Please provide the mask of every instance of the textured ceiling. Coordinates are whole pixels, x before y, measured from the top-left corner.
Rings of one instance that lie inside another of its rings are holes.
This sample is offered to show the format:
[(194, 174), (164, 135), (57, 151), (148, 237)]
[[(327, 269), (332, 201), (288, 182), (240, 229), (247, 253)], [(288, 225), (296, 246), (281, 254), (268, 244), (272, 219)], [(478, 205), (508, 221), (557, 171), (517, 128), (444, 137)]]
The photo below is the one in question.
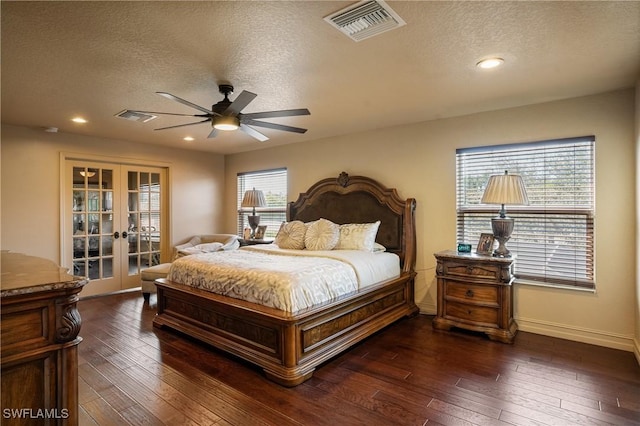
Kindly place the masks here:
[[(306, 1), (142, 2), (1, 2), (1, 78), (2, 122), (36, 128), (57, 127), (60, 133), (74, 133), (222, 153), (232, 153), (471, 113), (587, 95), (633, 86), (640, 75), (640, 2), (387, 2), (407, 22), (406, 26), (356, 43), (323, 21), (324, 17), (355, 2)], [(198, 112), (154, 94), (162, 90), (207, 108), (222, 98), (216, 85), (229, 82), (235, 86), (234, 99), (243, 89), (259, 94), (243, 113), (308, 107), (312, 115), (264, 120), (310, 129), (303, 135), (260, 128), (271, 140), (261, 143), (241, 132), (226, 133), (208, 140), (209, 123), (162, 131), (152, 129), (198, 120), (187, 117), (162, 116), (146, 124), (113, 117), (124, 109), (189, 113)], [(506, 65), (493, 71), (476, 69), (477, 60), (489, 56), (503, 56)], [(90, 121), (80, 126), (69, 119), (80, 114)], [(186, 135), (196, 138), (192, 143), (181, 140)]]

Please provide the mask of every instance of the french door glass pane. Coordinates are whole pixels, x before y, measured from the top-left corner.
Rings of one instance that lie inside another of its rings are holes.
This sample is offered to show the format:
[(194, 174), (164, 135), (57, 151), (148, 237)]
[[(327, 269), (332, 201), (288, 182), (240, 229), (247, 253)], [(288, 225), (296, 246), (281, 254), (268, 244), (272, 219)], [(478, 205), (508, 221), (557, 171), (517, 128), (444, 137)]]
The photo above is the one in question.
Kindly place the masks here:
[(113, 266), (105, 267), (106, 264), (112, 265), (113, 247), (113, 213), (105, 213), (113, 210), (113, 171), (108, 169), (73, 167), (72, 217), (74, 274), (88, 277), (94, 280), (113, 277)]
[(128, 192), (129, 250), (129, 274), (139, 274), (142, 270), (160, 263), (160, 221), (161, 217), (160, 174), (156, 173), (128, 171)]

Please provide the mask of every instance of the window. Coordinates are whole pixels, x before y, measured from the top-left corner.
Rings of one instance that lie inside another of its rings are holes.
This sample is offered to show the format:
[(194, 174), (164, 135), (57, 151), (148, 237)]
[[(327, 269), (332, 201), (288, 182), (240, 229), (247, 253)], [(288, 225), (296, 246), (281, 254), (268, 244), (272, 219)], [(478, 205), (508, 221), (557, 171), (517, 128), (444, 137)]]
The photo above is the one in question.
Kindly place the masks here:
[(500, 206), (479, 204), (490, 175), (507, 172), (522, 175), (530, 203), (526, 206), (506, 206), (507, 215), (515, 219), (515, 227), (511, 238), (507, 244), (509, 250), (517, 255), (515, 275), (519, 281), (594, 289), (594, 268), (595, 164), (594, 160), (595, 140), (593, 136), (517, 144), (461, 149), (456, 150), (457, 172), (457, 241), (476, 244), (482, 232), (491, 232), (491, 218), (497, 215)]
[(255, 189), (263, 191), (267, 206), (256, 209), (256, 215), (260, 215), (260, 225), (266, 225), (265, 239), (274, 239), (282, 222), (286, 220), (287, 202), (287, 169), (274, 169), (262, 171), (239, 173), (237, 176), (237, 209), (238, 213), (237, 224), (237, 229), (238, 235), (242, 235), (244, 228), (249, 226), (247, 216), (252, 213), (252, 208), (241, 207), (243, 197), (246, 190)]

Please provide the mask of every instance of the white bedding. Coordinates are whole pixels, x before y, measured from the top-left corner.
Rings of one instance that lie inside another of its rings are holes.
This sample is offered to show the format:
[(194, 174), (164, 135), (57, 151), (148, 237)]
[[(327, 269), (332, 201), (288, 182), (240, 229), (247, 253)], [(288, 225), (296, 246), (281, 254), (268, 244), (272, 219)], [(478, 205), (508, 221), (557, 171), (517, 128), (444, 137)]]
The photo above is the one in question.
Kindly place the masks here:
[(238, 250), (198, 254), (184, 257), (174, 261), (167, 278), (172, 281), (293, 313), (381, 281), (397, 277), (400, 273), (399, 259), (397, 255), (390, 253), (373, 253), (355, 250), (340, 250), (318, 251), (281, 249), (274, 245), (246, 246)]

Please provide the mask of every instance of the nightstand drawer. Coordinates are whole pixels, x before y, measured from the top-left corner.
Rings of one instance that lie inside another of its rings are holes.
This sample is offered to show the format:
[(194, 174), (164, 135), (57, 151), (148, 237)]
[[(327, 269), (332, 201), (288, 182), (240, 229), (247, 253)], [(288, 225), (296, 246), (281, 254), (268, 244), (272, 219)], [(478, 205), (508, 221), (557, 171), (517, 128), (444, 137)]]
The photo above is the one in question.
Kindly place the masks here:
[(445, 317), (451, 317), (461, 321), (467, 321), (476, 324), (489, 324), (498, 326), (499, 320), (499, 309), (495, 308), (480, 306), (454, 302), (448, 302), (446, 305)]
[(447, 282), (445, 286), (445, 296), (448, 300), (452, 298), (459, 299), (466, 303), (489, 304), (498, 306), (499, 298), (499, 292), (497, 286), (485, 286), (452, 282)]
[(501, 265), (495, 265), (488, 263), (481, 263), (477, 262), (473, 263), (465, 263), (449, 262), (444, 265), (444, 274), (451, 277), (456, 276), (464, 278), (470, 278), (490, 281), (493, 282), (498, 282), (500, 279)]

